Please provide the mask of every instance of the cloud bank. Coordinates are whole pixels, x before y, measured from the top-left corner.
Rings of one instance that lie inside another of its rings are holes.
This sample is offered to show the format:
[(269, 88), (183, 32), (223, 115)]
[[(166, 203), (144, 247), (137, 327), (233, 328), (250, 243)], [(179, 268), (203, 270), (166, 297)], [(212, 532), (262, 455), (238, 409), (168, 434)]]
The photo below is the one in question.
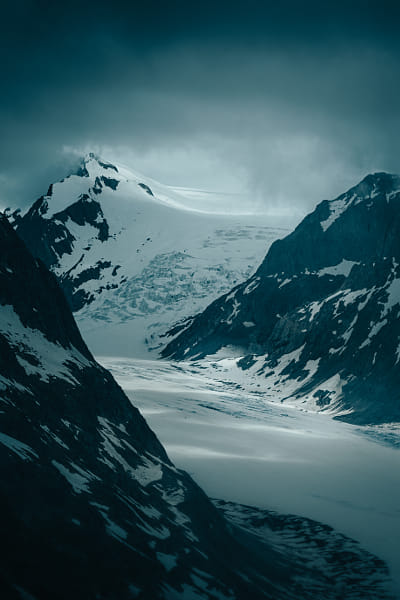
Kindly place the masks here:
[(250, 211), (289, 212), (302, 215), (323, 198), (337, 195), (369, 172), (380, 170), (400, 172), (399, 91), (400, 44), (397, 29), (400, 13), (397, 2), (307, 3), (237, 2), (149, 2), (144, 5), (135, 2), (53, 3), (22, 0), (8, 5), (3, 14), (0, 42), (5, 59), (0, 107), (0, 204), (25, 205), (46, 190), (49, 182), (64, 175), (76, 158), (76, 152), (93, 149), (109, 159), (119, 160), (167, 184), (235, 192)]

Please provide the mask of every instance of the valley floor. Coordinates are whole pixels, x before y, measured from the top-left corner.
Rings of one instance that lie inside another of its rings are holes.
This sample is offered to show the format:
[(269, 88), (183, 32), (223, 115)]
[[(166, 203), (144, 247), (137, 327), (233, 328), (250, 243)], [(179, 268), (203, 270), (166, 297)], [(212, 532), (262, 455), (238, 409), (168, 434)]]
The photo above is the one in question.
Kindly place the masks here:
[(315, 519), (360, 542), (361, 546), (386, 562), (393, 577), (396, 595), (400, 598), (400, 471), (399, 432), (394, 428), (363, 428), (332, 420), (329, 416), (303, 411), (283, 404), (266, 401), (260, 393), (245, 391), (236, 383), (225, 379), (198, 364), (108, 357), (98, 357), (99, 362), (109, 369), (132, 401), (140, 410), (167, 450), (170, 457), (178, 467), (187, 470), (211, 497)]

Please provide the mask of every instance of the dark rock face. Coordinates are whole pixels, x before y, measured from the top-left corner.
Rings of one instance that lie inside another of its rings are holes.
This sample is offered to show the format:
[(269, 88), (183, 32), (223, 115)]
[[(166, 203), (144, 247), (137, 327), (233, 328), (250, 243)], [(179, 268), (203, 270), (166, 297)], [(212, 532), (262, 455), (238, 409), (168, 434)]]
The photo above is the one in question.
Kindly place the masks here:
[(333, 201), (324, 201), (302, 221), (293, 233), (272, 245), (266, 257), (253, 277), (213, 303), (182, 330), (164, 350), (163, 355), (179, 359), (212, 354), (224, 346), (232, 345), (242, 349), (244, 354), (267, 357), (259, 373), (268, 375), (284, 364), (283, 359), (295, 351), (299, 351), (279, 373), (289, 381), (297, 380), (296, 395), (317, 408), (339, 413), (348, 420), (361, 423), (374, 423), (400, 420), (400, 372), (398, 368), (400, 333), (398, 314), (400, 309), (400, 177), (379, 173), (367, 177), (358, 185)]
[(139, 183), (138, 185), (143, 189), (150, 195), (153, 196), (153, 193), (150, 187), (147, 185), (143, 183)]
[(110, 188), (115, 191), (117, 188), (119, 184), (119, 181), (115, 179), (102, 176), (102, 181), (105, 186)]
[[(112, 262), (103, 260), (98, 262), (93, 266), (79, 271), (78, 275), (72, 278), (70, 276), (70, 272), (67, 272), (59, 277), (59, 281), (69, 305), (73, 311), (79, 310), (83, 306), (87, 305), (94, 301), (95, 297), (93, 293), (87, 292), (79, 286), (83, 283), (95, 280), (100, 280), (102, 271), (108, 269), (112, 266)], [(117, 284), (108, 284), (105, 286), (101, 286), (97, 289), (101, 292), (104, 289), (113, 289), (117, 287)], [(118, 266), (112, 271), (116, 274), (117, 272)], [(75, 268), (80, 263), (76, 263)]]
[(17, 221), (15, 228), (20, 236), (24, 241), (33, 255), (39, 258), (49, 267), (57, 264), (60, 257), (65, 254), (71, 254), (74, 238), (66, 224), (70, 220), (74, 223), (81, 226), (88, 225), (98, 230), (98, 239), (105, 242), (109, 236), (109, 230), (107, 222), (104, 217), (99, 203), (84, 193), (79, 200), (60, 212), (55, 214), (52, 219), (45, 219), (41, 218), (48, 208), (46, 197), (42, 197), (36, 201), (24, 217)]
[[(18, 316), (23, 326), (33, 330), (39, 330), (49, 342), (56, 343), (67, 350), (71, 345), (78, 350), (85, 359), (91, 359), (90, 353), (82, 339), (71, 314), (66, 305), (64, 297), (56, 281), (55, 277), (51, 275), (40, 260), (35, 260), (28, 252), (24, 244), (14, 232), (6, 219), (0, 216), (0, 306), (10, 305)], [(2, 354), (0, 360), (4, 360), (6, 355)]]
[(105, 169), (108, 169), (113, 170), (118, 173), (118, 168), (114, 165), (110, 163), (102, 161), (101, 161), (92, 153), (90, 153), (90, 157), (97, 159), (100, 165), (101, 166)]
[[(34, 256), (41, 259), (49, 269), (56, 270), (59, 265), (60, 259), (66, 255), (72, 255), (76, 239), (71, 231), (71, 226), (87, 227), (90, 231), (95, 230), (91, 238), (104, 242), (110, 238), (109, 226), (99, 203), (95, 198), (100, 194), (104, 186), (108, 187), (115, 191), (120, 181), (103, 176), (96, 178), (94, 186), (63, 210), (54, 214), (49, 218), (47, 214), (53, 193), (53, 184), (49, 188), (48, 193), (37, 200), (23, 217), (15, 213), (9, 217), (16, 230)], [(59, 282), (64, 291), (71, 309), (75, 311), (90, 303), (94, 298), (93, 294), (84, 290), (80, 287), (82, 283), (95, 279), (100, 281), (104, 267), (108, 269), (112, 264), (108, 261), (97, 261), (95, 265), (82, 270), (77, 268), (82, 260), (83, 256), (66, 272), (59, 275)], [(81, 170), (74, 174), (80, 177), (89, 177), (84, 161)], [(103, 168), (117, 170), (113, 165), (98, 162)]]
[[(176, 470), (155, 436), (108, 372), (96, 363), (81, 338), (63, 295), (54, 278), (41, 263), (31, 257), (6, 220), (0, 219), (0, 384), (1, 388), (0, 439), (1, 489), (0, 493), (2, 544), (0, 574), (1, 597), (68, 598), (159, 598), (179, 596), (179, 591), (194, 584), (191, 578), (197, 574), (205, 585), (227, 595), (230, 589), (243, 599), (248, 584), (233, 572), (233, 566), (246, 556), (247, 551), (234, 541), (224, 520), (189, 476)], [(268, 584), (263, 591), (252, 590), (256, 598), (271, 598)], [(211, 597), (211, 591), (204, 591), (204, 598)]]

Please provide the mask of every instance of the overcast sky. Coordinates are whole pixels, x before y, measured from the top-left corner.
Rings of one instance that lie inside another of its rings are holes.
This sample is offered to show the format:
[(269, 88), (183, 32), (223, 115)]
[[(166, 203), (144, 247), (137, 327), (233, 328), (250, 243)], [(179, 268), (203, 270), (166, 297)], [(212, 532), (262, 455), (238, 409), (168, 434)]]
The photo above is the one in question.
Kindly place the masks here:
[(0, 205), (25, 205), (46, 191), (49, 182), (63, 176), (78, 152), (93, 150), (110, 160), (118, 160), (167, 184), (241, 193), (236, 201), (252, 210), (305, 214), (321, 199), (336, 196), (371, 171), (384, 170), (400, 173), (400, 3), (391, 1), (304, 2), (284, 1), (149, 1), (45, 2), (15, 0), (5, 3), (0, 26), (0, 46), (2, 61), (0, 108)]

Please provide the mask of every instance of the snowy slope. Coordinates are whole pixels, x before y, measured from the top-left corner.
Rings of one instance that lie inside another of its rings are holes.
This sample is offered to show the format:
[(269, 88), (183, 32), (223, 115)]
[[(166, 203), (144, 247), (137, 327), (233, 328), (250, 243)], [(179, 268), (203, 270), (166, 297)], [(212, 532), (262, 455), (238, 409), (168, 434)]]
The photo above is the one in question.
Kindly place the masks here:
[(222, 215), (201, 212), (201, 204), (194, 209), (193, 190), (189, 202), (182, 190), (175, 190), (144, 177), (122, 166), (111, 165), (91, 154), (84, 159), (76, 173), (50, 187), (46, 196), (41, 197), (14, 225), (34, 255), (40, 257), (57, 276), (76, 315), (81, 330), (94, 351), (104, 353), (104, 340), (109, 349), (121, 354), (143, 353), (148, 348), (160, 346), (159, 336), (176, 322), (201, 310), (211, 301), (251, 274), (273, 240), (286, 234), (288, 230), (275, 226), (266, 216)]
[(172, 332), (175, 336), (163, 354), (178, 359), (216, 354), (223, 359), (221, 366), (234, 380), (246, 385), (260, 386), (267, 397), (330, 413), (355, 422), (370, 423), (400, 421), (399, 385), (400, 329), (400, 177), (377, 172), (368, 176), (359, 184), (335, 200), (324, 201), (298, 225), (295, 231), (272, 245), (266, 257), (254, 275), (214, 302), (201, 315)]

